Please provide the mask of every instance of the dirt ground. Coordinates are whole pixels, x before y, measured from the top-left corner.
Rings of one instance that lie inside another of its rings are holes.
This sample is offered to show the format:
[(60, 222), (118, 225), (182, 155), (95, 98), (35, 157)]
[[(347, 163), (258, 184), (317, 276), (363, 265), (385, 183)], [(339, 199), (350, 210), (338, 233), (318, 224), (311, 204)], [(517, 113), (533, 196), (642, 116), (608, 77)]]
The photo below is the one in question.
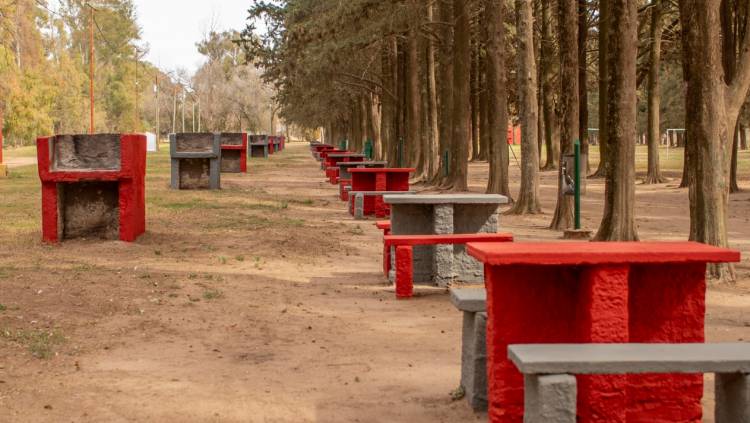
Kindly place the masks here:
[[(485, 421), (487, 416), (471, 412), (465, 402), (450, 400), (459, 379), (461, 315), (450, 304), (445, 291), (420, 288), (412, 301), (395, 301), (393, 289), (381, 275), (381, 236), (371, 222), (352, 221), (338, 200), (336, 188), (326, 183), (305, 144), (290, 144), (287, 150), (266, 160), (251, 160), (248, 175), (222, 174), (222, 192), (169, 191), (168, 151), (149, 156), (147, 233), (134, 244), (86, 239), (49, 247), (40, 243), (40, 197), (35, 165), (20, 153), (12, 178), (0, 181), (0, 422), (434, 422)], [(750, 184), (744, 182), (745, 193), (732, 195), (730, 225), (732, 246), (743, 251), (737, 286), (708, 289), (707, 338), (712, 341), (750, 340)], [(642, 239), (686, 239), (688, 228), (687, 192), (672, 183), (637, 187), (639, 233)], [(529, 217), (501, 217), (501, 229), (512, 232), (520, 239), (556, 240), (560, 234), (546, 230), (553, 207), (556, 172), (543, 172), (541, 191), (546, 214)], [(584, 204), (584, 225), (595, 230), (601, 214), (603, 181), (592, 180)], [(471, 164), (471, 189), (482, 192), (486, 179), (487, 163)], [(707, 383), (707, 411), (711, 406), (711, 391)], [(511, 166), (514, 182), (519, 170)]]

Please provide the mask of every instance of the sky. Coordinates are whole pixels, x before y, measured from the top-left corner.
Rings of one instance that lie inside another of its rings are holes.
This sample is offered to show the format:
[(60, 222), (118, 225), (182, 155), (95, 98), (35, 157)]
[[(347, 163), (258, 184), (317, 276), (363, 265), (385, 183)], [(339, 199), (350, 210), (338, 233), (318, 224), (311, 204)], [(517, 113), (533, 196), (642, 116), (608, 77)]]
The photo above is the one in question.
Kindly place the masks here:
[(179, 68), (186, 68), (191, 74), (199, 68), (203, 59), (195, 46), (213, 26), (215, 30), (220, 31), (233, 29), (240, 30), (244, 29), (247, 12), (252, 0), (134, 0), (137, 10), (138, 21), (142, 29), (143, 42), (148, 44), (150, 50), (145, 59), (164, 70), (173, 70)]

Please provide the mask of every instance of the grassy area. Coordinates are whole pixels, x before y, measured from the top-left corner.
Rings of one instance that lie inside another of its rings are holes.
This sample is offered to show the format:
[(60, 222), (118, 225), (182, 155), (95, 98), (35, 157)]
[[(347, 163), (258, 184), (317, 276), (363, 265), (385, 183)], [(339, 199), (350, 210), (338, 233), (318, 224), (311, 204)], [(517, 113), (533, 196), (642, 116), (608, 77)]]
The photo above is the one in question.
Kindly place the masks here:
[[(684, 156), (684, 148), (672, 148), (660, 147), (660, 165), (662, 171), (677, 172), (682, 172)], [(648, 148), (644, 145), (636, 145), (636, 172), (647, 172)], [(750, 174), (750, 150), (740, 150), (738, 158), (738, 170), (741, 175), (745, 175)], [(598, 165), (600, 155), (598, 146), (591, 145), (589, 150), (591, 167), (594, 168)], [(521, 149), (519, 145), (514, 145), (512, 148), (516, 158), (520, 159)], [(513, 154), (511, 154), (511, 165), (516, 163)], [(542, 153), (542, 163), (546, 158), (544, 151)]]

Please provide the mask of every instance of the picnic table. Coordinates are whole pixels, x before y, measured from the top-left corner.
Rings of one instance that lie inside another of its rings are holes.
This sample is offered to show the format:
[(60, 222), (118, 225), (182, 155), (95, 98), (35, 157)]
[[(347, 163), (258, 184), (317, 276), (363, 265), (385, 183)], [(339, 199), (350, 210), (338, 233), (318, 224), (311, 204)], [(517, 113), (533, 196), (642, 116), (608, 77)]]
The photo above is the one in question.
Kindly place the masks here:
[[(516, 243), (468, 244), (468, 253), (484, 264), (487, 295), (487, 352), (489, 415), (491, 422), (520, 422), (524, 407), (523, 377), (508, 358), (507, 347), (512, 344), (556, 343), (704, 343), (706, 263), (737, 262), (740, 258), (739, 252), (691, 242), (517, 242)], [(602, 421), (700, 421), (702, 411), (703, 375), (594, 375), (578, 376), (578, 415), (581, 422)]]
[[(507, 203), (507, 197), (493, 194), (439, 194), (441, 195), (384, 196), (384, 201), (391, 208), (392, 235), (497, 233), (499, 229), (499, 220), (500, 206)], [(481, 264), (467, 255), (463, 245), (437, 245), (414, 247), (414, 281), (418, 283), (434, 283), (440, 286), (445, 286), (455, 279), (467, 282), (481, 282), (483, 278), (483, 269)], [(390, 279), (396, 276), (391, 274)]]

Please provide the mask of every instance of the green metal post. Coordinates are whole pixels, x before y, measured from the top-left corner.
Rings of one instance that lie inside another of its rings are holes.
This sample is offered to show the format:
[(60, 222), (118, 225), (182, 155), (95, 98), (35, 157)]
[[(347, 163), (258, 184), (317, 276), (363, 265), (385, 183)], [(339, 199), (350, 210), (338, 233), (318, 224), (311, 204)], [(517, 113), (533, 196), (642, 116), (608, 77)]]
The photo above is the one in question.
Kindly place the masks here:
[(576, 230), (581, 229), (581, 140), (577, 140), (573, 146), (575, 154), (575, 176), (573, 177), (575, 182), (575, 218)]

